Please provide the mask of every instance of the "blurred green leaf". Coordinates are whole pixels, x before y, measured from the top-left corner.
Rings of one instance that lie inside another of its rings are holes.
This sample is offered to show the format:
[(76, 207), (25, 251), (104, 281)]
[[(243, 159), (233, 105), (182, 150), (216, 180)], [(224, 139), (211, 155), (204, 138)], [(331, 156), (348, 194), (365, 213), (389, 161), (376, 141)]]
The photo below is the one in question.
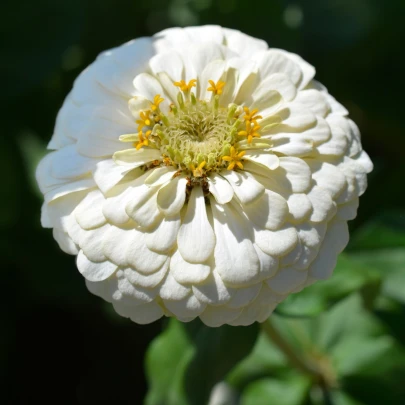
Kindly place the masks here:
[(351, 250), (374, 249), (378, 249), (400, 247), (405, 247), (405, 210), (391, 210), (380, 214), (369, 221), (355, 232), (352, 236), (350, 241), (349, 248)]
[(392, 249), (384, 249), (369, 251), (364, 251), (356, 253), (351, 256), (355, 261), (374, 268), (379, 272), (383, 281), (382, 288), (382, 294), (387, 297), (397, 300), (400, 302), (405, 304), (405, 248), (394, 248)]
[(205, 405), (215, 384), (222, 380), (231, 369), (251, 351), (257, 338), (259, 329), (257, 324), (246, 327), (239, 327), (223, 326), (219, 328), (211, 328), (207, 327), (197, 320), (187, 324), (171, 319), (167, 329), (153, 341), (149, 348), (146, 360), (147, 374), (150, 385), (150, 389), (145, 404), (150, 405), (180, 405), (184, 404), (193, 405)]
[(363, 290), (365, 298), (370, 299), (374, 298), (379, 289), (381, 281), (380, 273), (359, 261), (354, 261), (347, 255), (343, 254), (339, 256), (337, 265), (332, 276), (327, 280), (318, 282), (306, 288), (301, 292), (291, 295), (277, 307), (276, 313), (287, 316), (315, 316), (322, 313), (335, 303), (345, 298), (351, 293), (355, 291)]
[(279, 379), (269, 378), (258, 380), (248, 385), (248, 386), (242, 395), (240, 405), (266, 405), (270, 404), (285, 405), (298, 405), (303, 404), (308, 390), (311, 385), (311, 381), (308, 377), (296, 374), (284, 379)]
[(227, 379), (228, 383), (240, 390), (243, 390), (245, 386), (256, 379), (275, 374), (281, 371), (289, 370), (289, 365), (287, 360), (277, 347), (271, 343), (265, 334), (261, 333), (251, 353), (244, 359), (228, 374)]

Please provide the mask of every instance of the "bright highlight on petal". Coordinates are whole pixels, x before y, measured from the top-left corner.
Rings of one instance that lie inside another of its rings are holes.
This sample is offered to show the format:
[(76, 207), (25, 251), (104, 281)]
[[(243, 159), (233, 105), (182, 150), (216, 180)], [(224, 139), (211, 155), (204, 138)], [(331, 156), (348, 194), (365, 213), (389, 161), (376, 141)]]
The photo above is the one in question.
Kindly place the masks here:
[[(59, 113), (49, 153), (38, 166), (37, 179), (45, 200), (42, 210), (42, 224), (53, 229), (54, 237), (64, 251), (77, 256), (77, 266), (92, 292), (113, 303), (118, 313), (140, 323), (150, 323), (163, 316), (174, 316), (185, 322), (198, 317), (209, 326), (244, 325), (264, 321), (285, 297), (331, 275), (338, 255), (348, 242), (347, 220), (355, 218), (359, 197), (367, 187), (366, 174), (372, 170), (372, 163), (362, 148), (358, 128), (348, 117), (348, 112), (313, 78), (315, 70), (295, 54), (266, 47), (265, 43), (238, 32), (217, 27), (195, 27), (191, 29), (168, 29), (150, 39), (139, 39), (105, 53), (81, 75)], [(113, 61), (104, 72), (107, 61)]]

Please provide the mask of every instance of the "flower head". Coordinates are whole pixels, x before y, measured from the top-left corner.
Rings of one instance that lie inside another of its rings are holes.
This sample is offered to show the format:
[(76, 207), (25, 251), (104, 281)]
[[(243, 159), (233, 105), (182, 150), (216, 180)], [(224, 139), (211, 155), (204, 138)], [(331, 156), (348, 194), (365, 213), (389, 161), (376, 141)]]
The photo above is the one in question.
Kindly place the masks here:
[(361, 146), (359, 129), (348, 117), (348, 112), (314, 78), (315, 70), (297, 55), (269, 48), (266, 43), (236, 31), (213, 26), (166, 30), (151, 38), (141, 38), (103, 54), (80, 75), (58, 115), (54, 134), (48, 147), (54, 151), (41, 160), (36, 177), (45, 198), (42, 213), (42, 226), (53, 228), (54, 237), (65, 252), (77, 255), (77, 265), (90, 291), (112, 303), (118, 313), (139, 323), (149, 323), (166, 314), (187, 322), (199, 316), (207, 325), (245, 325), (266, 319), (281, 300), (317, 280), (329, 277), (335, 265), (337, 256), (348, 241), (347, 221), (355, 217), (359, 197), (366, 189), (366, 173), (372, 170), (372, 164)]

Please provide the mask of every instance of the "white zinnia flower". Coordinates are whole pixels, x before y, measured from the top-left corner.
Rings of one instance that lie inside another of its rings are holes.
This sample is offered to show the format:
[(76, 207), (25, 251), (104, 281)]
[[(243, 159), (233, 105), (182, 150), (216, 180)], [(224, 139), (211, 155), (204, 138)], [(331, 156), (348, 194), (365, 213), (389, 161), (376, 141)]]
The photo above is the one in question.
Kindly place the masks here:
[(366, 174), (372, 170), (372, 164), (361, 146), (358, 128), (347, 116), (348, 112), (313, 78), (316, 70), (298, 56), (278, 49), (269, 49), (266, 43), (237, 31), (214, 26), (168, 29), (150, 38), (141, 38), (104, 53), (78, 77), (58, 116), (55, 131), (49, 146), (54, 151), (43, 159), (37, 170), (37, 179), (45, 198), (42, 213), (42, 226), (52, 228), (55, 237), (63, 251), (77, 256), (77, 265), (91, 292), (112, 303), (118, 313), (138, 323), (150, 323), (164, 315), (188, 321), (198, 317), (209, 326), (250, 324), (255, 321), (264, 321), (281, 300), (317, 280), (329, 277), (336, 263), (336, 258), (348, 242), (347, 221), (355, 217), (359, 197), (366, 189)]

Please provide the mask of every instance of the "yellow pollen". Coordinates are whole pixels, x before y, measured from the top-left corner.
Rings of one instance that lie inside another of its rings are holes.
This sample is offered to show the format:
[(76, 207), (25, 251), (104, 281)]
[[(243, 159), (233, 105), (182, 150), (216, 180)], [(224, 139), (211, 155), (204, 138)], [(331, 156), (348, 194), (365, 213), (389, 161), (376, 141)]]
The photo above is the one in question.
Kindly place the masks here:
[(227, 168), (227, 170), (233, 170), (236, 166), (241, 169), (243, 169), (243, 165), (240, 160), (242, 159), (246, 152), (247, 151), (238, 152), (233, 145), (230, 149), (230, 155), (228, 156), (224, 156), (223, 155), (222, 160), (229, 162), (230, 162)]
[(249, 108), (244, 106), (245, 116), (243, 117), (246, 122), (252, 122), (257, 125), (257, 121), (258, 119), (262, 119), (262, 116), (258, 115), (256, 115), (258, 111), (258, 109), (255, 109), (250, 112)]
[(186, 92), (191, 90), (193, 86), (194, 88), (196, 85), (197, 80), (195, 79), (191, 79), (188, 84), (183, 80), (175, 82), (174, 83), (175, 86), (179, 87), (181, 91)]
[(198, 166), (197, 169), (194, 164), (190, 164), (189, 169), (193, 172), (193, 176), (196, 177), (202, 177), (204, 173), (203, 168), (206, 164), (206, 161), (202, 161)]
[(144, 133), (141, 131), (140, 130), (138, 134), (139, 142), (135, 145), (134, 145), (138, 151), (142, 146), (147, 146), (149, 145), (149, 141), (148, 139), (152, 131), (150, 130), (149, 130), (145, 133)]
[(151, 106), (151, 110), (154, 111), (158, 110), (159, 108), (159, 104), (165, 100), (159, 95), (161, 94), (156, 94), (158, 95), (155, 95), (153, 102)]
[(250, 121), (246, 121), (246, 130), (242, 131), (239, 131), (238, 134), (240, 136), (246, 136), (249, 144), (251, 143), (254, 137), (260, 138), (260, 133), (258, 132), (260, 128), (260, 124), (259, 126), (255, 120), (252, 124)]
[(215, 84), (213, 80), (209, 80), (210, 87), (207, 88), (207, 91), (212, 91), (214, 95), (221, 95), (223, 91), (223, 89), (226, 83), (220, 80)]
[(135, 121), (138, 125), (138, 131), (142, 131), (142, 129), (146, 126), (150, 126), (151, 124), (151, 120), (149, 116), (151, 111), (149, 110), (144, 111), (140, 112), (140, 119)]

